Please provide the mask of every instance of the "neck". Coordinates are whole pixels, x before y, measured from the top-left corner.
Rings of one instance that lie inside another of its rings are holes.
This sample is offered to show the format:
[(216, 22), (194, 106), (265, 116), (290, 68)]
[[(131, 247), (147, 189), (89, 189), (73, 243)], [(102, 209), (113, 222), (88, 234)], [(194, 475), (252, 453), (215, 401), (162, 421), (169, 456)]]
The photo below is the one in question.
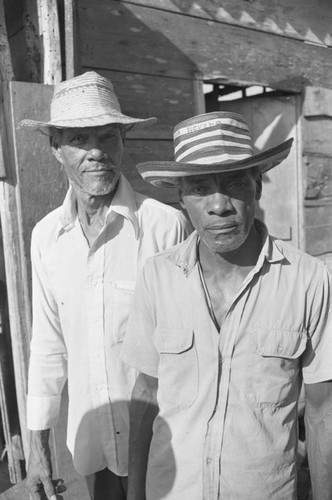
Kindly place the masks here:
[(76, 195), (77, 203), (77, 210), (79, 218), (84, 220), (88, 225), (92, 219), (100, 218), (104, 218), (109, 207), (114, 197), (115, 191), (104, 195), (91, 195), (86, 193), (79, 190), (73, 186), (74, 191)]

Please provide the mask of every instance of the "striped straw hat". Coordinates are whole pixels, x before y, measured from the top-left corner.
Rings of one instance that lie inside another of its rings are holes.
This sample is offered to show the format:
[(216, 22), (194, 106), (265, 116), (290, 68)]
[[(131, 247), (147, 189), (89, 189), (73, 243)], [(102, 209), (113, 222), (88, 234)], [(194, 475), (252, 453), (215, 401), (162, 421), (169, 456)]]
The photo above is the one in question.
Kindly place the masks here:
[(102, 126), (108, 124), (116, 123), (125, 125), (128, 129), (147, 126), (156, 122), (157, 118), (152, 118), (142, 119), (130, 117), (122, 114), (120, 106), (111, 81), (95, 72), (91, 71), (60, 83), (55, 87), (54, 94), (51, 103), (50, 116), (50, 120), (45, 122), (26, 119), (19, 122), (19, 127), (29, 127), (40, 132), (47, 133), (49, 132), (50, 127), (61, 128), (72, 128)]
[(255, 153), (249, 129), (244, 117), (239, 114), (230, 112), (213, 112), (195, 116), (179, 123), (174, 129), (174, 149), (175, 161), (151, 161), (138, 164), (137, 169), (145, 181), (160, 187), (175, 187), (178, 177), (217, 173), (246, 169), (253, 167), (258, 167), (262, 173), (267, 171), (279, 164), (288, 156), (293, 140), (291, 139), (263, 152)]

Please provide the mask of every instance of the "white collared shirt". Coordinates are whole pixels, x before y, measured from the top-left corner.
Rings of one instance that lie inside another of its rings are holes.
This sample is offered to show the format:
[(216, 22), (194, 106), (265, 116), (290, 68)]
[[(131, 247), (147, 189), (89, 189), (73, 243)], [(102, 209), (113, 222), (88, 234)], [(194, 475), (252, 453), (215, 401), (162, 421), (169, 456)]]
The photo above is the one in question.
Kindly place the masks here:
[(137, 274), (146, 258), (183, 240), (188, 234), (188, 224), (183, 214), (173, 208), (134, 192), (126, 179), (122, 176), (116, 193), (107, 213), (105, 225), (90, 248), (77, 219), (75, 195), (71, 187), (62, 206), (49, 214), (33, 230), (31, 247), (33, 282), (33, 332), (29, 372), (28, 417), (28, 427), (34, 431), (54, 427), (58, 418), (62, 390), (68, 377), (69, 402), (67, 444), (73, 455), (75, 468), (82, 474), (87, 475), (107, 467), (120, 476), (127, 475), (128, 422), (128, 403), (137, 372), (123, 363), (118, 357), (124, 336)]

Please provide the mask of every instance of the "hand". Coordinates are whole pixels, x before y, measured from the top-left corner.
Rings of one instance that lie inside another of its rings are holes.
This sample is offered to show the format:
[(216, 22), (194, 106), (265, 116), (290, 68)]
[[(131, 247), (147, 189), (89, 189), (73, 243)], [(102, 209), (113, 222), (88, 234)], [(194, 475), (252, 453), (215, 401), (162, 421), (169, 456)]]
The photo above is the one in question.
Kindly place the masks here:
[(62, 483), (62, 491), (64, 491), (63, 480), (52, 481), (52, 473), (51, 454), (49, 444), (49, 430), (45, 430), (41, 431), (32, 431), (31, 433), (30, 450), (27, 474), (27, 484), (31, 500), (57, 500), (56, 489), (60, 492), (57, 486)]

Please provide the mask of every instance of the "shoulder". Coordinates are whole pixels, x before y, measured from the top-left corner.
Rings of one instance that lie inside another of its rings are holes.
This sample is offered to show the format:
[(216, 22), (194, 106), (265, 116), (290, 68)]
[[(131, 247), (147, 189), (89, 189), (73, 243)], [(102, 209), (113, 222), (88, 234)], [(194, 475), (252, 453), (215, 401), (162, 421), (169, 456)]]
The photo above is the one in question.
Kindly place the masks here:
[(169, 220), (182, 222), (186, 220), (185, 217), (181, 211), (171, 206), (149, 197), (140, 193), (135, 192), (135, 197), (137, 208), (138, 214), (141, 215), (155, 218), (156, 219), (162, 219), (166, 217)]
[(290, 244), (276, 238), (272, 237), (271, 238), (274, 244), (283, 255), (285, 259), (294, 269), (294, 267), (299, 271), (297, 272), (312, 276), (315, 281), (320, 280), (325, 274), (329, 279), (331, 276), (331, 269), (326, 262), (303, 251), (295, 247)]
[(192, 237), (190, 236), (185, 240), (180, 242), (164, 250), (158, 252), (147, 259), (144, 265), (145, 270), (149, 273), (154, 271), (158, 272), (166, 268), (170, 273), (174, 270), (180, 270), (181, 266), (176, 264), (185, 262), (181, 257), (187, 249), (189, 240)]
[(38, 241), (50, 238), (56, 235), (60, 223), (60, 219), (61, 207), (59, 207), (49, 213), (38, 222), (33, 229), (32, 233), (32, 237), (34, 241)]

